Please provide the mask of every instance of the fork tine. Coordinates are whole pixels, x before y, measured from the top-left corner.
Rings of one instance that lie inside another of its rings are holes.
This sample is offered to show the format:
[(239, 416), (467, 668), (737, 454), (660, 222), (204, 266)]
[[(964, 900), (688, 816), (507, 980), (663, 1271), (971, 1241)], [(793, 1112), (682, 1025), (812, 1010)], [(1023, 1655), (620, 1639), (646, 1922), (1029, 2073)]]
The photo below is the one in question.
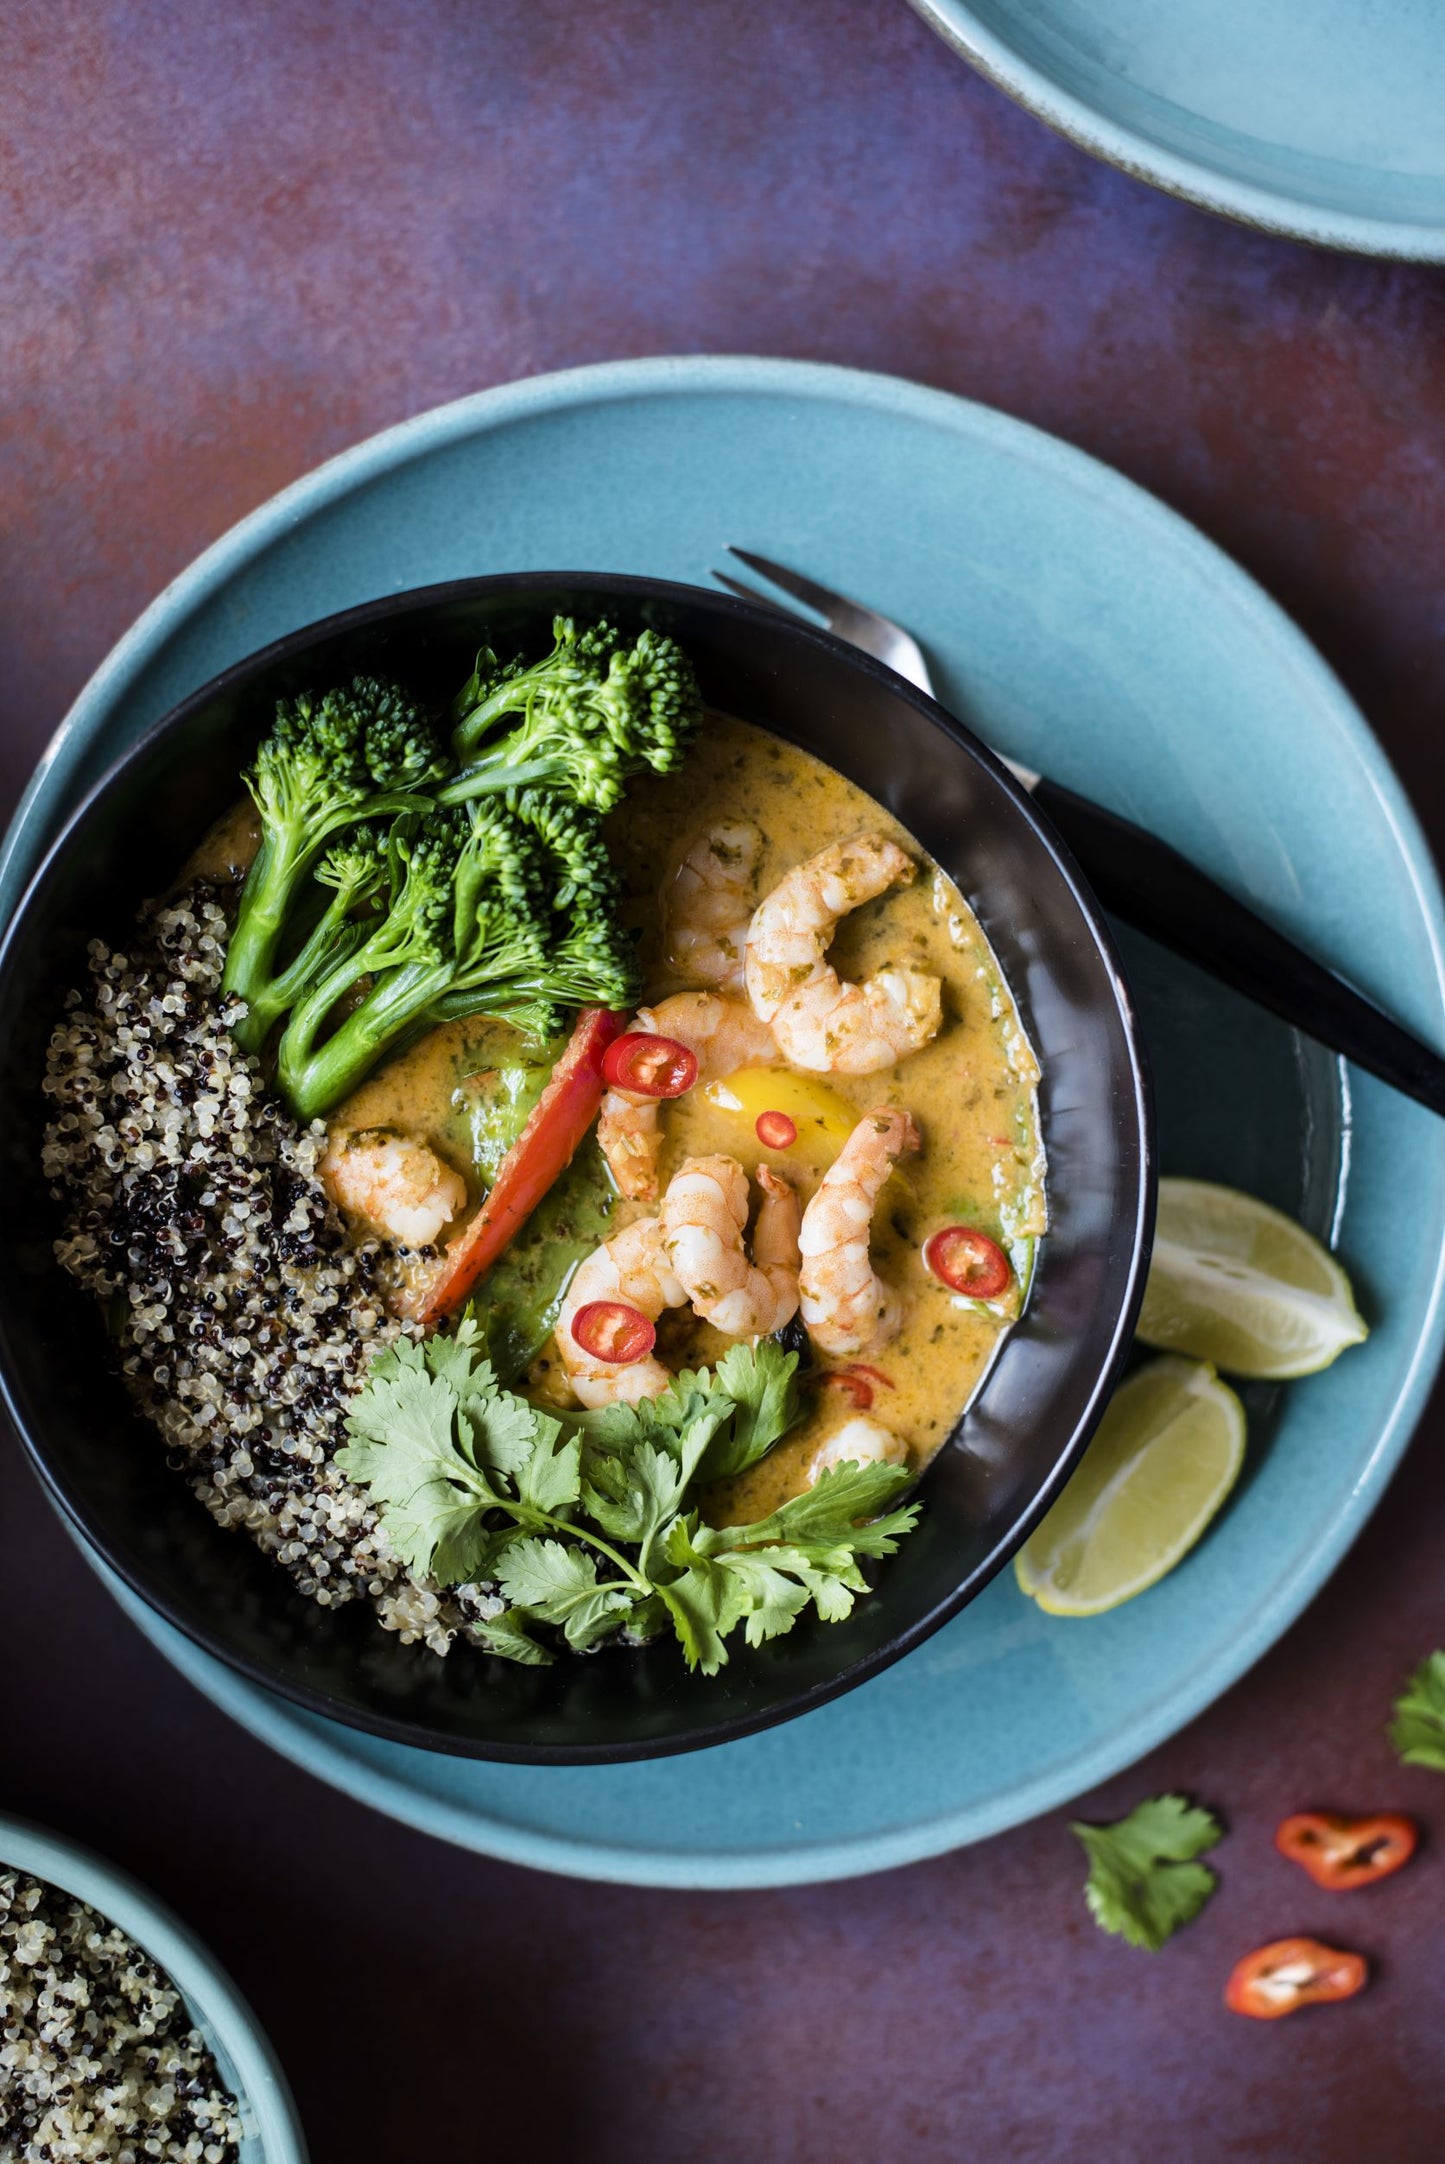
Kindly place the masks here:
[(771, 560), (729, 544), (728, 551), (751, 569), (802, 603), (826, 618), (841, 605), (850, 605), (845, 597)]
[(764, 593), (715, 569), (709, 574), (722, 586), (735, 596), (761, 606), (794, 622), (799, 621), (795, 612)]

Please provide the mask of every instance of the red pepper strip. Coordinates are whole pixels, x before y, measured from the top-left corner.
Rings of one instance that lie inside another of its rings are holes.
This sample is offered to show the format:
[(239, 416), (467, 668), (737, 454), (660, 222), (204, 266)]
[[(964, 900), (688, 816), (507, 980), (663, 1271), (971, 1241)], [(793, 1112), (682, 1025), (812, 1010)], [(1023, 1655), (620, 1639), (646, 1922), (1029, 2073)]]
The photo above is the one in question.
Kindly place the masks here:
[(984, 1301), (998, 1297), (1007, 1287), (1011, 1273), (1009, 1260), (997, 1243), (976, 1228), (956, 1224), (934, 1232), (923, 1245), (923, 1260), (927, 1269), (953, 1291)]
[(610, 1087), (647, 1099), (673, 1099), (686, 1093), (697, 1081), (698, 1060), (692, 1049), (680, 1041), (652, 1032), (627, 1032), (608, 1046), (602, 1060), (604, 1078)]
[(493, 1264), (568, 1165), (596, 1118), (603, 1091), (602, 1061), (605, 1050), (621, 1030), (623, 1016), (592, 1007), (579, 1014), (571, 1038), (518, 1139), (503, 1158), (488, 1197), (463, 1234), (446, 1251), (442, 1271), (429, 1290), (419, 1318), (426, 1327), (436, 1324), (461, 1304), (480, 1276)]
[(1286, 1817), (1277, 1830), (1274, 1843), (1281, 1854), (1302, 1865), (1317, 1885), (1328, 1890), (1348, 1890), (1377, 1882), (1402, 1867), (1414, 1853), (1418, 1838), (1417, 1827), (1406, 1817), (1390, 1814), (1353, 1818), (1327, 1814), (1299, 1813)]
[(631, 1365), (653, 1351), (657, 1334), (654, 1323), (639, 1310), (621, 1301), (603, 1300), (584, 1304), (571, 1319), (570, 1332), (577, 1345), (592, 1357), (615, 1365)]
[(1275, 2020), (1308, 2005), (1347, 1999), (1362, 1990), (1368, 1978), (1368, 1964), (1363, 1956), (1307, 1938), (1292, 1938), (1266, 1944), (1243, 1958), (1235, 1967), (1226, 1986), (1225, 2001), (1230, 2010), (1259, 2020)]

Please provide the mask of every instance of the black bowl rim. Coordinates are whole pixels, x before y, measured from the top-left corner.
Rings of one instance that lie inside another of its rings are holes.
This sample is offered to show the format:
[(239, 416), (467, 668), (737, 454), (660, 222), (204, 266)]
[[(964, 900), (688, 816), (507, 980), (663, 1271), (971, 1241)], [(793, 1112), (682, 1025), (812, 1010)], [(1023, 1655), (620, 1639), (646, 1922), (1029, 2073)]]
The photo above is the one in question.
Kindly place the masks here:
[(946, 1598), (873, 1651), (782, 1703), (637, 1744), (521, 1745), (440, 1736), (412, 1723), (345, 1705), (253, 1659), (179, 1610), (112, 1549), (104, 1528), (48, 1461), (43, 1439), (23, 1417), (1, 1363), (0, 1402), (46, 1495), (92, 1563), (117, 1579), (167, 1625), (244, 1679), (316, 1715), (389, 1741), (451, 1757), (506, 1763), (576, 1765), (646, 1761), (737, 1740), (808, 1713), (892, 1666), (963, 1610), (1016, 1554), (1059, 1495), (1091, 1439), (1129, 1351), (1151, 1254), (1158, 1178), (1151, 1077), (1126, 974), (1101, 907), (1063, 839), (1010, 768), (964, 722), (891, 668), (835, 635), (763, 602), (749, 602), (710, 588), (630, 574), (541, 570), (460, 578), (382, 595), (299, 627), (218, 672), (147, 726), (88, 787), (41, 860), (0, 936), (0, 975), (7, 969), (33, 902), (104, 796), (125, 770), (221, 692), (327, 637), (421, 608), (474, 598), (572, 590), (634, 603), (659, 599), (710, 607), (723, 618), (757, 623), (826, 652), (913, 706), (959, 750), (989, 772), (1060, 872), (1108, 974), (1128, 1055), (1128, 1093), (1138, 1164), (1129, 1278), (1110, 1347), (1068, 1445), (1020, 1518)]

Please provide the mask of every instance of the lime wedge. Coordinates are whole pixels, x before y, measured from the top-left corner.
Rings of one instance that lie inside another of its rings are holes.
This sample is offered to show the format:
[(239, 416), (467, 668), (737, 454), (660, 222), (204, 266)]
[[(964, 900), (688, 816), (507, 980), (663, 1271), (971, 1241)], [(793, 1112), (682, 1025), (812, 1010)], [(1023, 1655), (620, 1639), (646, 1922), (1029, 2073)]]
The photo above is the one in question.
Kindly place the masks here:
[(1237, 1376), (1285, 1379), (1318, 1372), (1368, 1335), (1345, 1273), (1324, 1248), (1290, 1218), (1241, 1192), (1199, 1181), (1166, 1178), (1160, 1182), (1156, 1238), (1137, 1336), (1153, 1348), (1185, 1353)]
[(1237, 1395), (1204, 1363), (1165, 1356), (1133, 1375), (1118, 1389), (1072, 1480), (1014, 1560), (1018, 1583), (1048, 1614), (1085, 1617), (1111, 1609), (1156, 1583), (1194, 1546), (1234, 1484), (1245, 1454), (1245, 1416)]

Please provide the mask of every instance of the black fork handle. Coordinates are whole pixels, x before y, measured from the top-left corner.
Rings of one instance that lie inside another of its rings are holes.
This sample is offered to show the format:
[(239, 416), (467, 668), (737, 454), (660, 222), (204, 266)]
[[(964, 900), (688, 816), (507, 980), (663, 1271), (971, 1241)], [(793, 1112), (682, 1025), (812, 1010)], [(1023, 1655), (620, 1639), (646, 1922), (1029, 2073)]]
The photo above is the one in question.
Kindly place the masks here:
[(1032, 795), (1066, 840), (1104, 908), (1437, 1114), (1445, 1117), (1445, 1060), (1328, 968), (1312, 958), (1175, 850), (1143, 829), (1046, 778)]

